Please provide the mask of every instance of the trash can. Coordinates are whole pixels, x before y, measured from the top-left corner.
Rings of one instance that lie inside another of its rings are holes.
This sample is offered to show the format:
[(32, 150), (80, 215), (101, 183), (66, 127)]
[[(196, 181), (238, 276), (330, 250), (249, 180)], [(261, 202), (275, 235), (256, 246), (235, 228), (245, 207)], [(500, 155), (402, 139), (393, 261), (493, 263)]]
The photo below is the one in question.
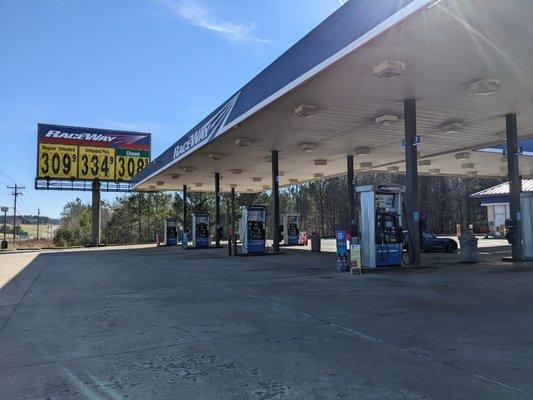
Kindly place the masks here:
[(459, 238), (461, 250), (461, 263), (477, 263), (478, 259), (478, 251), (477, 253), (478, 245), (478, 240), (474, 234), (471, 230), (465, 230)]
[(314, 252), (320, 252), (321, 250), (321, 237), (317, 232), (313, 232), (311, 236), (311, 251)]

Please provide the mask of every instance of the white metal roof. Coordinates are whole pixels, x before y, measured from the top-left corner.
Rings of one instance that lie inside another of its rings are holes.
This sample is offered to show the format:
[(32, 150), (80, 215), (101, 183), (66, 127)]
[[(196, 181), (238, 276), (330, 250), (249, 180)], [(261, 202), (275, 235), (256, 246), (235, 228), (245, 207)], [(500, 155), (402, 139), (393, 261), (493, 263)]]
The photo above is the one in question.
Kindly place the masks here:
[[(237, 185), (237, 191), (262, 191), (271, 184), (271, 168), (268, 158), (272, 149), (280, 152), (281, 186), (313, 180), (318, 173), (328, 177), (346, 173), (346, 155), (356, 153), (356, 148), (366, 147), (370, 149), (368, 154), (356, 156), (356, 171), (385, 171), (395, 166), (404, 171), (404, 153), (400, 145), (404, 136), (403, 117), (403, 98), (417, 99), (418, 133), (421, 137), (420, 160), (429, 160), (431, 165), (420, 165), (420, 172), (447, 175), (506, 176), (500, 154), (478, 153), (477, 148), (504, 143), (505, 113), (517, 113), (520, 139), (533, 136), (533, 0), (444, 0), (429, 9), (419, 4), (431, 2), (414, 1), (420, 7), (355, 47), (348, 46), (341, 56), (314, 69), (303, 78), (296, 79), (288, 89), (265, 101), (239, 119), (229, 122), (214, 139), (168, 162), (155, 162), (136, 184), (136, 190), (180, 190), (185, 183), (193, 190), (213, 191), (213, 174), (218, 171), (223, 177), (221, 189), (226, 192), (231, 185)], [(386, 60), (398, 60), (407, 64), (403, 76), (391, 79), (374, 77), (373, 67)], [(500, 80), (503, 86), (497, 93), (487, 96), (474, 95), (469, 84), (483, 78)], [(297, 118), (293, 111), (302, 103), (319, 107), (313, 118)], [(533, 177), (533, 157), (520, 157), (520, 174), (525, 177)], [(400, 122), (389, 126), (375, 125), (374, 118), (383, 114), (397, 115)], [(441, 126), (459, 120), (463, 126), (462, 132), (442, 133)], [(252, 144), (244, 148), (234, 144), (237, 138), (248, 138)], [(301, 143), (313, 143), (317, 148), (311, 152), (300, 151)], [(457, 153), (468, 153), (468, 159), (457, 159)], [(316, 165), (315, 160), (327, 160), (327, 165)], [(372, 2), (378, 8), (384, 0)], [(217, 154), (216, 161), (210, 160), (212, 154)]]
[[(490, 188), (488, 188), (473, 194), (470, 196), (476, 198), (503, 195), (509, 195), (509, 182), (504, 183), (500, 184)], [(533, 192), (533, 179), (522, 179), (522, 192)]]

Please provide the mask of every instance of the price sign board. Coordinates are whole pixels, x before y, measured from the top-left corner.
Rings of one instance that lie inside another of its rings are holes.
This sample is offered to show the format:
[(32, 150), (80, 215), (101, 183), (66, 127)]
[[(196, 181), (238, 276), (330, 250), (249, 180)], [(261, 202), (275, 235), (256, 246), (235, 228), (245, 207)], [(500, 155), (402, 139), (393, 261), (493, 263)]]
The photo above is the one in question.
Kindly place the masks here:
[(103, 181), (129, 182), (138, 173), (150, 164), (151, 142), (151, 134), (144, 133), (66, 126), (58, 125), (38, 124), (37, 179), (46, 179), (80, 181), (91, 181), (96, 179)]

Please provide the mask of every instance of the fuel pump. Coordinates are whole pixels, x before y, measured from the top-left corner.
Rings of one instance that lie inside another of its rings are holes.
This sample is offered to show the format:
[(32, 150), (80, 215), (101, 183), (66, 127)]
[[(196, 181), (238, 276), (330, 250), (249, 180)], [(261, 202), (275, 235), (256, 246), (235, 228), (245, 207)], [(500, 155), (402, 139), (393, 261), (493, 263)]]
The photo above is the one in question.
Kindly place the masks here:
[(405, 191), (405, 187), (398, 185), (376, 185), (357, 187), (357, 192), (360, 193), (360, 224), (362, 265), (363, 269), (368, 268), (402, 266), (403, 243), (402, 220), (402, 195)]
[(209, 231), (210, 227), (209, 215), (205, 213), (200, 213), (196, 214), (192, 214), (192, 240), (194, 248), (205, 248), (209, 247), (210, 241), (210, 235)]
[(266, 252), (266, 230), (265, 226), (266, 216), (265, 206), (241, 206), (242, 217), (240, 223), (240, 233), (242, 244), (242, 254), (261, 254)]
[(284, 214), (283, 219), (283, 245), (299, 245), (299, 214)]
[(164, 241), (166, 246), (177, 246), (178, 242), (178, 221), (174, 218), (169, 218), (165, 219)]

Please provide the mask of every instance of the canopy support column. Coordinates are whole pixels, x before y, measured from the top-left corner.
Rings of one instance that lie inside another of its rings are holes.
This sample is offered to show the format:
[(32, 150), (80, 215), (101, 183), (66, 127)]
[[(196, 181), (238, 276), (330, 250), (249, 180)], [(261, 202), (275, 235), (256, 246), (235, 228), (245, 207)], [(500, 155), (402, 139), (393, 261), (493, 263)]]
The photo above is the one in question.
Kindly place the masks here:
[(347, 155), (347, 189), (349, 213), (348, 212), (349, 222), (349, 226), (351, 237), (357, 236), (357, 232), (355, 212), (355, 185), (354, 162), (354, 155)]
[(405, 132), (405, 153), (406, 175), (406, 192), (405, 201), (406, 215), (404, 217), (406, 221), (409, 234), (409, 249), (411, 265), (415, 266), (419, 266), (421, 262), (420, 231), (420, 210), (419, 189), (418, 176), (417, 149), (415, 142), (417, 134), (416, 103), (415, 99), (404, 99), (404, 106)]
[(279, 197), (279, 178), (278, 151), (272, 151), (272, 197), (273, 217), (272, 221), (273, 239), (273, 253), (279, 253), (280, 248), (279, 243), (279, 237), (280, 235), (279, 230), (280, 220)]
[(512, 245), (512, 261), (517, 262), (522, 261), (523, 257), (522, 238), (522, 220), (521, 213), (520, 194), (522, 189), (521, 178), (519, 174), (518, 147), (516, 114), (506, 114), (506, 131), (508, 171), (509, 187), (510, 218), (515, 222), (516, 230), (515, 239)]
[(236, 217), (235, 208), (236, 204), (235, 197), (235, 189), (233, 186), (231, 189), (231, 229), (232, 233), (230, 237), (229, 248), (233, 247), (233, 255), (237, 257), (237, 246), (236, 225)]
[(220, 212), (220, 174), (215, 172), (215, 223), (216, 227), (215, 236), (215, 243), (217, 248), (221, 247), (220, 246), (221, 232)]
[(187, 185), (183, 185), (183, 230), (184, 234), (187, 230)]

